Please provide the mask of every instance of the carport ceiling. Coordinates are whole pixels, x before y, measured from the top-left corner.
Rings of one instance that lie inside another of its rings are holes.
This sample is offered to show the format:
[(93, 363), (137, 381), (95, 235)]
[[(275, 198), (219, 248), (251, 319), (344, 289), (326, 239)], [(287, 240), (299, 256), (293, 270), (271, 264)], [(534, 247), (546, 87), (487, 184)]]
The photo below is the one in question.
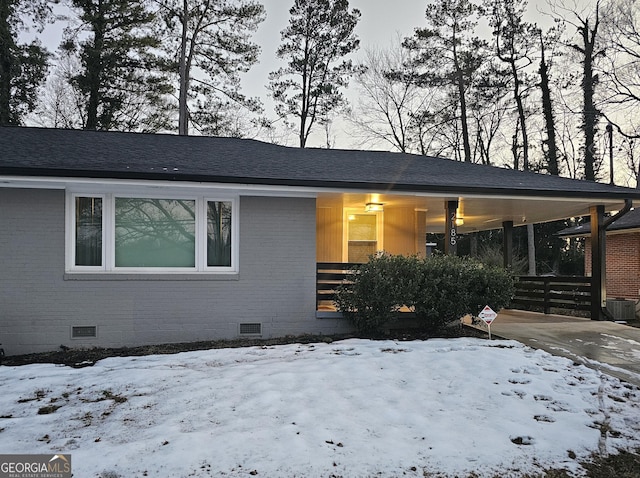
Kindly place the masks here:
[(397, 207), (406, 207), (425, 212), (428, 232), (444, 232), (444, 214), (445, 201), (459, 200), (458, 216), (465, 222), (458, 227), (460, 233), (501, 228), (504, 221), (513, 221), (515, 227), (529, 223), (539, 223), (579, 216), (589, 215), (591, 206), (601, 204), (605, 206), (605, 210), (609, 212), (619, 210), (624, 206), (624, 202), (611, 199), (563, 198), (476, 196), (410, 195), (363, 193), (321, 193), (318, 197), (318, 207), (340, 204), (344, 209), (364, 211), (365, 204), (371, 202), (383, 204), (385, 210)]

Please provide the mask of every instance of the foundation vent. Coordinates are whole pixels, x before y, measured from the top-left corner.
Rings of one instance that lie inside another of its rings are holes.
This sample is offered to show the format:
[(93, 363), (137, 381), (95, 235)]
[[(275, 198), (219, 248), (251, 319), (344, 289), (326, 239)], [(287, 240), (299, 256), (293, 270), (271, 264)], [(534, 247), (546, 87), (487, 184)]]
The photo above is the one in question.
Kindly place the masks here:
[(97, 326), (71, 326), (71, 338), (97, 338)]
[(258, 335), (262, 335), (262, 323), (239, 323), (239, 335), (250, 335), (254, 336)]

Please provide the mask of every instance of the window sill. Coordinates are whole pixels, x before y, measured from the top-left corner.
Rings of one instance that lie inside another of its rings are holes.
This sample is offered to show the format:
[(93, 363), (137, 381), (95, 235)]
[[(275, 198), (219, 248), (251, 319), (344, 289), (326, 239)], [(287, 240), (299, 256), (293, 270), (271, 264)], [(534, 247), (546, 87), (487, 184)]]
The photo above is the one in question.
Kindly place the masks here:
[(64, 281), (161, 281), (239, 281), (239, 273), (236, 272), (232, 273), (110, 273), (98, 272), (94, 273), (86, 272), (65, 272), (64, 277)]

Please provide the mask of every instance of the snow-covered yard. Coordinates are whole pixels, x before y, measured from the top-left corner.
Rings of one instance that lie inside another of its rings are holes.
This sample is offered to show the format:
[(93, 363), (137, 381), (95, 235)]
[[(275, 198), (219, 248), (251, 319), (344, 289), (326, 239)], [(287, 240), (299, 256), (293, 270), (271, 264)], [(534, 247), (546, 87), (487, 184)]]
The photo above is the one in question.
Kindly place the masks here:
[(593, 452), (640, 447), (640, 390), (567, 360), (508, 341), (462, 338), (407, 342), (352, 340), (329, 343), (226, 349), (168, 355), (106, 359), (82, 369), (50, 365), (0, 367), (0, 453), (71, 453), (74, 477), (194, 477), (223, 476), (302, 477), (417, 476), (465, 476), (472, 471), (481, 476), (517, 476), (521, 472), (535, 472), (547, 467), (562, 467), (580, 473), (578, 462)]

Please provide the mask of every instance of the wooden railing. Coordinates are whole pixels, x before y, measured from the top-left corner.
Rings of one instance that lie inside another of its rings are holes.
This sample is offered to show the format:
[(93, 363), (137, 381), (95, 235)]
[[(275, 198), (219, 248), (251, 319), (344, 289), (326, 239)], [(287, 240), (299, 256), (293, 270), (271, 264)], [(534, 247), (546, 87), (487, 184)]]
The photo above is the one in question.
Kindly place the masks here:
[(527, 308), (541, 309), (546, 314), (550, 313), (551, 308), (578, 310), (591, 310), (591, 277), (585, 277), (523, 276), (516, 279), (516, 293), (510, 305), (515, 308)]
[(335, 296), (335, 291), (340, 285), (349, 280), (349, 277), (352, 273), (351, 268), (358, 264), (352, 263), (333, 263), (323, 262), (317, 264), (316, 282), (317, 286), (316, 305), (318, 310), (322, 306), (332, 307)]
[[(541, 310), (548, 315), (552, 308), (589, 311), (591, 307), (591, 277), (585, 277), (525, 276), (517, 277), (515, 294), (510, 306), (516, 308)], [(358, 264), (352, 263), (331, 263), (323, 262), (317, 264), (317, 282), (316, 303), (318, 311), (321, 307), (332, 308), (336, 290), (341, 284), (347, 281), (352, 273), (351, 268)]]

